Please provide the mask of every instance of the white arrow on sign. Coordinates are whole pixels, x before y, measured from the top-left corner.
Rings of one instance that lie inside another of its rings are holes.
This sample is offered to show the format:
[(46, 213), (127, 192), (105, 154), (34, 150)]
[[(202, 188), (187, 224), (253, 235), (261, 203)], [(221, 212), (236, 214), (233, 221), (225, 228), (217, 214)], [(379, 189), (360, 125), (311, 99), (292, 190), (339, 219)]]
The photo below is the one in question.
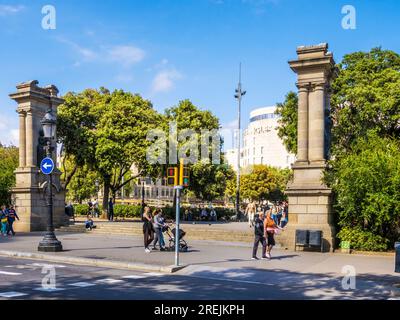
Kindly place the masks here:
[(52, 164), (48, 163), (46, 163), (42, 166), (46, 169), (47, 171), (47, 169), (52, 167)]

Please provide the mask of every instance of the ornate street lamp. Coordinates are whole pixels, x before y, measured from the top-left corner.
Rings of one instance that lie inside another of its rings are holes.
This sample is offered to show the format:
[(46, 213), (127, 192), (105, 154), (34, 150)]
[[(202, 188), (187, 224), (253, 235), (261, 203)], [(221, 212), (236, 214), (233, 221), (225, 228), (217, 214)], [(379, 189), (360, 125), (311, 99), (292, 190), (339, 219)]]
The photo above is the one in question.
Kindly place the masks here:
[[(38, 247), (38, 251), (49, 252), (57, 252), (62, 251), (62, 245), (60, 241), (56, 237), (54, 233), (53, 218), (53, 193), (52, 176), (51, 172), (48, 176), (48, 198), (47, 205), (48, 209), (47, 230), (43, 238)], [(54, 150), (53, 143), (55, 137), (56, 129), (56, 117), (54, 114), (52, 109), (50, 108), (45, 115), (41, 122), (46, 143), (44, 149), (46, 153), (46, 157), (52, 159), (52, 151)]]

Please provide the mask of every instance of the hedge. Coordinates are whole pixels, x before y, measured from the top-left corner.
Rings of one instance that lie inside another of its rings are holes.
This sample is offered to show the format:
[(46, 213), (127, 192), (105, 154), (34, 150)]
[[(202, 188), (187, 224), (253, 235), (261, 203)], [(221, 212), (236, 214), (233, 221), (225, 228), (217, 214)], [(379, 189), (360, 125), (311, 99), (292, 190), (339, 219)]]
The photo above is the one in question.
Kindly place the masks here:
[[(140, 218), (141, 212), (141, 205), (114, 204), (114, 217), (127, 219)], [(235, 210), (222, 207), (216, 207), (215, 210), (217, 214), (218, 220), (224, 219), (225, 220), (229, 220), (231, 216), (235, 215)], [(88, 214), (88, 204), (74, 204), (75, 216), (84, 216)], [(164, 214), (167, 219), (175, 219), (175, 208), (168, 206), (162, 208)], [(191, 209), (193, 220), (198, 220), (200, 217), (201, 209)], [(181, 207), (181, 214), (183, 215), (186, 209), (189, 209), (189, 207)], [(102, 206), (99, 206), (101, 213), (102, 209)], [(156, 208), (152, 208), (153, 211)]]

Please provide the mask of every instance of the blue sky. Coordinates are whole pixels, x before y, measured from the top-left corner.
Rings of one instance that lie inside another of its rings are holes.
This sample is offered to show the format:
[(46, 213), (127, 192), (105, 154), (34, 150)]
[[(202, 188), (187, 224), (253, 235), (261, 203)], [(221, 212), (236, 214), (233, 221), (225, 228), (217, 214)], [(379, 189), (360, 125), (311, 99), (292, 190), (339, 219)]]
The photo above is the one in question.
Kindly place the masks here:
[[(288, 66), (287, 61), (296, 58), (296, 46), (328, 42), (337, 62), (341, 60), (344, 54), (378, 46), (400, 52), (399, 32), (400, 0), (367, 1), (301, 0), (110, 0), (95, 1), (89, 0), (48, 1), (0, 0), (0, 142), (17, 142), (18, 117), (15, 111), (15, 103), (8, 98), (8, 94), (15, 91), (15, 84), (36, 78), (41, 85), (54, 84), (59, 88), (61, 93), (105, 86), (111, 89), (118, 88), (137, 93), (151, 100), (157, 110), (161, 111), (187, 98), (201, 108), (212, 110), (220, 119), (224, 127), (231, 127), (236, 119), (236, 102), (233, 96), (237, 83), (239, 61), (243, 64), (243, 86), (248, 91), (243, 101), (243, 122), (247, 123), (250, 111), (257, 107), (272, 105), (283, 100), (287, 91), (295, 89), (295, 76)], [(43, 5), (51, 4), (57, 9), (57, 30), (44, 30), (41, 26)], [(357, 30), (346, 30), (342, 28), (342, 7), (349, 4), (356, 8)]]

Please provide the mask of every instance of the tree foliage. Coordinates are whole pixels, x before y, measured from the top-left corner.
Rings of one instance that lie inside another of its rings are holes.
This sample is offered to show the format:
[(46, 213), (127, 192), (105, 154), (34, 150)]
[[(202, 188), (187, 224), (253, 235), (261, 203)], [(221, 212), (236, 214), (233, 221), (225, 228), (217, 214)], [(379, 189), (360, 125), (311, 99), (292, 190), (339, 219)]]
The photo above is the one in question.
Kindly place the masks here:
[(350, 151), (352, 143), (360, 137), (365, 137), (371, 132), (375, 132), (382, 137), (390, 136), (395, 137), (400, 137), (400, 55), (392, 51), (375, 48), (368, 52), (357, 52), (346, 55), (338, 66), (340, 75), (332, 82), (331, 113), (333, 122), (332, 137), (332, 154), (337, 155)]
[(279, 126), (277, 130), (279, 136), (282, 140), (288, 152), (295, 154), (297, 153), (297, 133), (298, 115), (297, 110), (298, 102), (298, 98), (296, 92), (291, 91), (286, 95), (284, 103), (277, 103), (277, 108), (275, 113), (280, 116), (278, 122)]
[(14, 172), (18, 165), (19, 157), (18, 152), (18, 148), (11, 146), (2, 146), (0, 143), (0, 204), (9, 204), (11, 200), (11, 190), (13, 186), (14, 188), (15, 182), (15, 176)]
[[(161, 116), (154, 110), (150, 101), (144, 100), (141, 96), (120, 90), (110, 91), (104, 88), (99, 90), (88, 89), (80, 93), (68, 93), (65, 97), (65, 103), (59, 107), (59, 120), (58, 137), (63, 144), (65, 160), (74, 161), (71, 172), (65, 174), (66, 186), (70, 181), (77, 170), (86, 166), (87, 170), (97, 172), (102, 178), (104, 185), (104, 208), (110, 191), (113, 195), (124, 186), (128, 184), (138, 176), (153, 174), (156, 169), (146, 161), (146, 152), (150, 143), (146, 138), (148, 132), (161, 124)], [(124, 180), (133, 165), (137, 168), (137, 175)]]
[(244, 173), (241, 179), (240, 190), (242, 198), (257, 201), (261, 201), (265, 200), (276, 201), (285, 199), (284, 191), (286, 188), (287, 183), (291, 175), (291, 170), (287, 169), (281, 169), (265, 165), (253, 165), (245, 170), (249, 173)]
[[(386, 250), (393, 247), (394, 242), (398, 240), (400, 227), (400, 139), (382, 138), (374, 134), (370, 134), (367, 138), (361, 139), (352, 147), (352, 153), (337, 160), (328, 176), (331, 186), (335, 192), (337, 200), (335, 206), (339, 215), (339, 226), (343, 227), (343, 231), (337, 236), (344, 241), (350, 241), (356, 249), (371, 249), (370, 245), (366, 248), (361, 241), (354, 241), (363, 234), (372, 234), (379, 237), (380, 241), (375, 241), (376, 246), (374, 249), (381, 250), (383, 245)], [(359, 230), (349, 234), (348, 229)]]
[[(187, 129), (193, 130), (197, 135), (198, 156), (196, 163), (189, 166), (190, 172), (190, 184), (187, 190), (199, 198), (208, 201), (223, 197), (227, 183), (234, 173), (230, 167), (223, 164), (224, 161), (222, 155), (219, 160), (221, 164), (212, 164), (210, 159), (200, 159), (201, 151), (201, 134), (202, 130), (217, 130), (220, 128), (219, 119), (208, 110), (202, 110), (197, 107), (189, 100), (182, 100), (177, 106), (170, 108), (165, 111), (165, 128), (171, 122), (177, 122), (178, 132)], [(221, 150), (223, 142), (220, 137), (218, 148)], [(185, 141), (178, 143), (178, 148), (180, 148)], [(211, 143), (208, 147), (211, 155)]]

